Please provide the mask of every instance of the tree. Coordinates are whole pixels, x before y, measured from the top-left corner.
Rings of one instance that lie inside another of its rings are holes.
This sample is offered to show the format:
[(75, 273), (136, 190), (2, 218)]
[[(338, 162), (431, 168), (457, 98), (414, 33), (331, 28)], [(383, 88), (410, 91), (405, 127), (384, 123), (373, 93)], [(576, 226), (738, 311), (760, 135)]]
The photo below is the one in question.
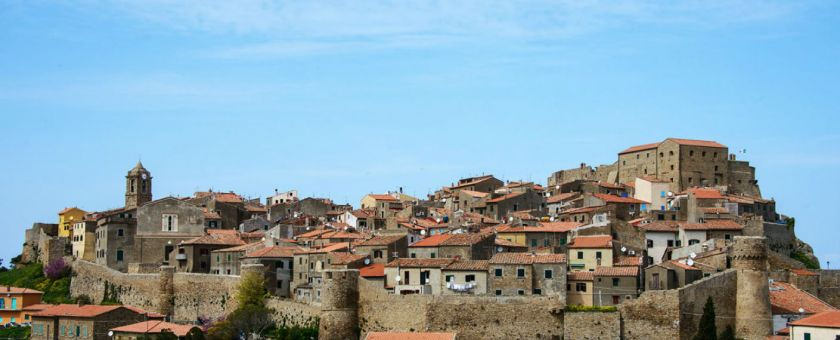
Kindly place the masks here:
[(726, 328), (721, 334), (718, 339), (721, 340), (736, 340), (734, 332), (732, 326), (727, 326)]
[(242, 275), (236, 296), (238, 303), (238, 308), (228, 316), (225, 325), (239, 334), (243, 335), (248, 339), (260, 334), (274, 324), (270, 317), (273, 311), (265, 305), (265, 299), (268, 294), (265, 288), (265, 277), (260, 273), (252, 272), (248, 272)]
[(698, 331), (692, 340), (717, 340), (717, 335), (715, 319), (715, 310), (714, 303), (711, 297), (708, 297), (706, 303), (704, 307), (702, 316), (698, 327)]

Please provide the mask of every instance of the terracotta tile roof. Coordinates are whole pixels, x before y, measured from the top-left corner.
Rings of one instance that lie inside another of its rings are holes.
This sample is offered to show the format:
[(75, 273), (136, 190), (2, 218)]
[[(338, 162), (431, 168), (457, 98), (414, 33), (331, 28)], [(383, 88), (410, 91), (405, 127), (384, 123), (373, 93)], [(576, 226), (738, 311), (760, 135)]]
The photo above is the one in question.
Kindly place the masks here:
[(638, 226), (636, 227), (640, 226), (641, 222), (647, 221), (650, 219), (646, 217), (641, 217), (643, 218), (638, 218), (627, 221), (629, 225)]
[(194, 196), (197, 198), (201, 198), (209, 196), (212, 196), (216, 201), (228, 203), (239, 203), (243, 202), (243, 198), (240, 196), (232, 192), (225, 193), (221, 192), (196, 192)]
[(657, 143), (653, 143), (634, 146), (631, 147), (620, 152), (619, 151), (619, 155), (623, 154), (628, 153), (646, 150), (657, 148), (660, 143), (658, 141)]
[(721, 207), (704, 207), (706, 208), (701, 208), (704, 213), (717, 214), (729, 214), (729, 210), (727, 208)]
[(815, 272), (805, 269), (790, 269), (790, 272), (800, 276), (819, 276), (819, 274)]
[(594, 272), (594, 276), (611, 277), (633, 277), (639, 275), (639, 267), (635, 266), (623, 266), (621, 267), (596, 267)]
[(633, 204), (645, 204), (649, 202), (647, 202), (630, 197), (622, 197), (613, 195), (597, 193), (594, 193), (593, 196), (599, 199), (604, 201), (606, 203), (612, 203)]
[(641, 266), (643, 262), (643, 258), (640, 256), (621, 256), (615, 261), (613, 265), (618, 267), (619, 266)]
[(343, 222), (339, 222), (335, 221), (333, 222), (326, 222), (326, 226), (327, 224), (328, 226), (338, 230), (345, 230), (351, 227), (349, 224)]
[(586, 271), (579, 271), (577, 272), (569, 272), (567, 275), (567, 280), (574, 281), (593, 281), (594, 279), (594, 272)]
[(840, 328), (840, 311), (825, 311), (796, 321), (790, 322), (789, 325), (796, 326), (811, 326), (815, 327), (836, 328)]
[(266, 207), (262, 205), (252, 204), (246, 204), (245, 207), (246, 211), (253, 212), (261, 212), (263, 213), (267, 212), (267, 208)]
[(712, 220), (708, 220), (704, 223), (691, 223), (683, 222), (679, 223), (679, 227), (685, 230), (742, 230), (744, 226), (732, 220), (726, 219), (716, 219)]
[(474, 197), (481, 198), (485, 197), (490, 194), (489, 193), (476, 191), (470, 190), (461, 190), (460, 192)]
[(707, 147), (726, 148), (726, 146), (714, 141), (698, 140), (689, 139), (673, 138), (668, 138), (665, 140), (670, 140), (676, 142), (677, 144), (684, 145), (698, 146)]
[(328, 253), (341, 250), (349, 247), (348, 242), (338, 242), (340, 243), (335, 243), (327, 245), (321, 248), (306, 250), (295, 251), (294, 255), (303, 254), (309, 254)]
[(265, 247), (265, 242), (254, 242), (238, 246), (215, 250), (211, 251), (212, 253), (221, 252), (243, 252), (247, 253)]
[(678, 223), (674, 221), (652, 221), (652, 222), (645, 224), (640, 225), (637, 227), (646, 231), (661, 232), (678, 232)]
[(447, 240), (454, 235), (450, 234), (436, 234), (438, 235), (433, 235), (425, 238), (414, 243), (409, 247), (435, 247), (440, 246), (443, 242)]
[(356, 245), (359, 246), (385, 246), (399, 241), (407, 237), (404, 235), (380, 235), (367, 240)]
[(677, 259), (678, 260), (673, 260), (667, 261), (662, 263), (663, 266), (668, 267), (675, 267), (680, 268), (686, 270), (698, 270), (700, 269), (693, 266), (689, 266), (688, 264), (684, 263)]
[(21, 310), (28, 311), (39, 311), (55, 306), (51, 304), (32, 304), (34, 305), (29, 305), (22, 308)]
[(828, 311), (838, 311), (834, 307), (814, 296), (788, 283), (776, 281), (771, 284), (769, 294), (772, 311), (774, 315), (783, 314), (801, 314), (798, 309), (803, 308), (805, 314), (810, 314)]
[(571, 243), (568, 246), (568, 248), (612, 248), (612, 237), (609, 235), (596, 235), (594, 236), (579, 236), (573, 239)]
[(389, 194), (369, 194), (368, 196), (378, 201), (398, 201), (398, 199), (393, 196)]
[(361, 277), (385, 277), (384, 270), (385, 265), (380, 263), (376, 263), (359, 269)]
[(0, 285), (0, 294), (43, 294), (43, 292), (41, 291), (36, 290), (28, 288), (24, 288), (9, 286), (4, 286)]
[(358, 218), (365, 218), (374, 217), (376, 212), (370, 209), (357, 209), (359, 210), (354, 210), (350, 212), (353, 215)]
[(438, 258), (432, 259), (410, 258), (400, 258), (396, 259), (385, 265), (385, 267), (392, 267), (415, 268), (427, 268), (431, 267), (442, 268), (457, 260), (453, 258)]
[[(55, 305), (32, 314), (34, 316), (65, 316), (85, 318), (94, 317), (121, 308), (127, 308), (119, 305), (107, 305), (109, 306), (91, 305), (63, 304), (58, 305)], [(135, 308), (129, 308), (130, 310), (139, 311), (143, 311)]]
[(495, 203), (514, 198), (519, 196), (525, 194), (525, 192), (513, 192), (499, 197), (487, 200), (487, 203)]
[(586, 207), (574, 208), (562, 211), (561, 214), (569, 214), (586, 213), (600, 210), (600, 209), (606, 207), (602, 205), (603, 206), (594, 206)]
[(310, 231), (296, 236), (299, 238), (313, 238), (317, 237), (322, 234), (330, 232), (332, 232), (335, 230), (327, 229), (318, 229)]
[(571, 231), (583, 225), (582, 223), (574, 222), (542, 222), (537, 226), (517, 226), (503, 225), (495, 229), (500, 233), (538, 233), (542, 232), (547, 233), (559, 233)]
[(488, 234), (474, 233), (464, 233), (460, 234), (453, 234), (448, 238), (442, 241), (441, 246), (458, 246), (473, 245), (478, 243), (484, 240), (491, 235)]
[(294, 246), (291, 247), (287, 246), (271, 246), (258, 249), (246, 254), (245, 258), (284, 258), (293, 257), (296, 250), (297, 251), (304, 250), (303, 248)]
[(317, 237), (320, 239), (362, 239), (365, 237), (359, 233), (354, 233), (343, 231), (331, 231), (333, 232), (323, 233)]
[(444, 267), (443, 269), (448, 270), (478, 271), (487, 271), (489, 263), (488, 260), (457, 260)]
[(331, 252), (329, 254), (330, 260), (330, 264), (335, 265), (345, 265), (364, 259), (368, 255), (354, 254), (347, 252)]
[(495, 244), (498, 246), (516, 248), (528, 248), (528, 246), (515, 243), (502, 238), (497, 237), (495, 240)]
[(514, 253), (509, 252), (505, 253), (496, 253), (489, 261), (490, 264), (522, 264), (545, 263), (566, 263), (566, 259), (565, 254), (544, 254), (522, 253)]
[(69, 207), (60, 211), (58, 214), (64, 214), (74, 210), (78, 210), (84, 212), (86, 211), (80, 209), (76, 207)]
[(581, 194), (577, 192), (568, 192), (566, 193), (561, 193), (553, 195), (546, 199), (546, 203), (556, 203), (564, 201), (579, 195)]
[(210, 234), (194, 238), (183, 242), (182, 244), (187, 245), (210, 245), (231, 246), (244, 245), (245, 243), (240, 237), (237, 233), (212, 233)]
[(686, 192), (694, 195), (698, 199), (724, 199), (719, 190), (711, 188), (702, 188), (697, 187), (693, 188), (686, 189)]
[(624, 186), (617, 184), (606, 182), (598, 181), (600, 182), (596, 182), (597, 185), (601, 187), (613, 189), (624, 189)]
[(456, 333), (432, 332), (369, 332), (366, 336), (364, 340), (456, 340)]
[(239, 231), (232, 229), (208, 229), (207, 228), (206, 233), (210, 235), (237, 235)]
[(493, 178), (493, 175), (486, 175), (484, 176), (475, 177), (471, 178), (467, 178), (459, 180), (459, 183), (462, 182), (464, 183), (460, 184), (451, 187), (448, 189), (455, 189), (468, 186), (477, 184), (490, 179)]
[(194, 325), (183, 325), (166, 322), (159, 320), (153, 320), (151, 321), (145, 321), (137, 323), (114, 328), (110, 331), (127, 333), (146, 334), (155, 334), (160, 333), (164, 330), (168, 330), (180, 337), (186, 336), (193, 328), (199, 328)]

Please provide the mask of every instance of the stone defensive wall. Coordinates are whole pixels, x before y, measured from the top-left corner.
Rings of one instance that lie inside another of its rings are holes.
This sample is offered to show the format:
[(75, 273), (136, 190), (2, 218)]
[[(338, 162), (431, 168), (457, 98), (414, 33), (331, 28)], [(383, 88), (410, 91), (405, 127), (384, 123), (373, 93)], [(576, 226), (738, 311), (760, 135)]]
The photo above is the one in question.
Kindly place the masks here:
[(90, 298), (93, 303), (99, 303), (106, 299), (111, 300), (117, 300), (124, 304), (133, 306), (152, 311), (157, 311), (158, 307), (159, 284), (160, 278), (158, 274), (128, 274), (86, 261), (79, 260), (72, 262), (73, 276), (71, 280), (70, 291), (72, 297), (86, 296)]

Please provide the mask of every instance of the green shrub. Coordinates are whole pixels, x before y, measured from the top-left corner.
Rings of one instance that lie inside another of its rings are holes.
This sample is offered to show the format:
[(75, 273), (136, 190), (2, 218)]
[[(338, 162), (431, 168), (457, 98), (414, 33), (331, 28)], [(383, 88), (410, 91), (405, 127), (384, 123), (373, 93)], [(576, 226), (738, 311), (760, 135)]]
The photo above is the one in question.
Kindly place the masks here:
[(29, 339), (31, 332), (31, 327), (12, 327), (8, 328), (0, 329), (0, 339)]
[(568, 305), (565, 309), (566, 312), (614, 312), (618, 309), (614, 306), (592, 306), (572, 305)]
[(805, 254), (795, 250), (793, 250), (790, 254), (791, 258), (798, 261), (802, 263), (809, 269), (820, 269), (819, 263), (807, 257)]
[(0, 285), (5, 285), (17, 287), (34, 289), (44, 292), (42, 299), (45, 303), (72, 303), (76, 302), (70, 296), (70, 276), (68, 275), (55, 279), (50, 279), (44, 276), (42, 264), (37, 263), (22, 265), (17, 266), (13, 269), (4, 272), (0, 272)]

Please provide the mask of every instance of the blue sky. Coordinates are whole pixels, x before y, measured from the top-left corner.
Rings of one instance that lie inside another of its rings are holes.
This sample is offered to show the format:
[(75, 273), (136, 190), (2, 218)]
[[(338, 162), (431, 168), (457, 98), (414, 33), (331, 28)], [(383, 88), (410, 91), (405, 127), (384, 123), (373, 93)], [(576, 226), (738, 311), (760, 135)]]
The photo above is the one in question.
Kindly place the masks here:
[(764, 196), (776, 198), (779, 211), (796, 217), (798, 236), (813, 245), (822, 263), (840, 267), (840, 225), (830, 214), (840, 203), (831, 187), (840, 176), (840, 84), (840, 4), (835, 2), (699, 1), (440, 1), (220, 2), (209, 1), (75, 2), (5, 1), (0, 7), (0, 171), (2, 227), (8, 234), (0, 242), (0, 257), (7, 259), (19, 253), (24, 231), (33, 221), (54, 221), (60, 209), (75, 205), (92, 211), (122, 206), (125, 173), (140, 157), (155, 179), (154, 196), (189, 195), (198, 189), (233, 190), (253, 198), (293, 187), (306, 196), (327, 196), (356, 205), (363, 194), (402, 188), (420, 196), (464, 176), (491, 172), (504, 179), (544, 181), (553, 170), (587, 164), (611, 163), (624, 147), (675, 137), (710, 139), (726, 144), (755, 166)]

